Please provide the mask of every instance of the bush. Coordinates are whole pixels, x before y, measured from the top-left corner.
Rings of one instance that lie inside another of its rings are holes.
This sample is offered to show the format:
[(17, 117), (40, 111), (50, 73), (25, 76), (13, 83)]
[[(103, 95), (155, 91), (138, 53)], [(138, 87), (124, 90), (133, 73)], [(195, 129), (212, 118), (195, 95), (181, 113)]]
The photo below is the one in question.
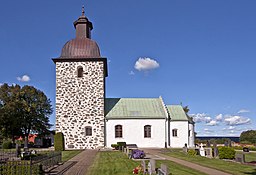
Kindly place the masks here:
[(2, 148), (5, 149), (11, 149), (12, 147), (12, 142), (10, 141), (4, 141), (2, 145)]
[(194, 156), (197, 155), (197, 151), (193, 149), (189, 149), (191, 150), (188, 150), (188, 155)]
[(111, 144), (111, 147), (115, 149), (116, 150), (118, 150), (118, 146), (119, 148), (118, 144)]
[(125, 149), (126, 146), (126, 142), (117, 142), (118, 147), (119, 151), (120, 149), (121, 151), (123, 146)]
[(133, 150), (132, 154), (132, 158), (137, 159), (142, 159), (146, 156), (144, 152), (145, 151), (139, 150)]
[(235, 157), (235, 153), (236, 153), (234, 149), (235, 148), (227, 147), (220, 147), (218, 148), (219, 154), (219, 158), (222, 159), (234, 159)]
[(60, 133), (56, 133), (54, 136), (54, 145), (55, 151), (64, 151), (65, 150), (64, 137), (63, 133), (59, 132)]

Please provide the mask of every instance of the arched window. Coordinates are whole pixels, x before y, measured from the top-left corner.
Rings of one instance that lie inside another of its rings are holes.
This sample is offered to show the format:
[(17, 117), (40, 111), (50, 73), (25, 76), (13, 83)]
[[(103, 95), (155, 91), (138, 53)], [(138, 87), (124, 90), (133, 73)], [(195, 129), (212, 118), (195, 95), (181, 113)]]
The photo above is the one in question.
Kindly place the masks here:
[(92, 127), (90, 126), (86, 126), (85, 129), (85, 135), (88, 136), (92, 136)]
[(151, 138), (151, 126), (149, 125), (145, 125), (144, 128), (144, 137), (147, 138)]
[(177, 137), (177, 129), (173, 129), (172, 131), (172, 135), (173, 137)]
[(122, 138), (122, 125), (116, 125), (115, 128), (115, 138)]
[(78, 67), (77, 72), (77, 76), (79, 77), (83, 77), (83, 68), (82, 67)]

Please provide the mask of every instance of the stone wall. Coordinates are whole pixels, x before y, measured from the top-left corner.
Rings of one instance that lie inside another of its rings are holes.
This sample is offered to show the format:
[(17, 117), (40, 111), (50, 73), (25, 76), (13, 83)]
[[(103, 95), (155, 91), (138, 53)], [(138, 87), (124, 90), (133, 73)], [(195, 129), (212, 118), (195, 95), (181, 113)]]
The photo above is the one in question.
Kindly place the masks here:
[[(88, 61), (84, 62), (56, 62), (56, 132), (63, 132), (65, 140), (65, 145), (66, 149), (86, 149), (84, 148), (94, 149), (100, 146), (104, 146), (104, 85), (105, 81), (104, 72), (104, 65), (103, 61)], [(92, 127), (92, 136), (85, 136), (85, 129), (86, 125)], [(77, 69), (81, 67), (83, 68), (83, 76), (78, 78), (77, 74)]]

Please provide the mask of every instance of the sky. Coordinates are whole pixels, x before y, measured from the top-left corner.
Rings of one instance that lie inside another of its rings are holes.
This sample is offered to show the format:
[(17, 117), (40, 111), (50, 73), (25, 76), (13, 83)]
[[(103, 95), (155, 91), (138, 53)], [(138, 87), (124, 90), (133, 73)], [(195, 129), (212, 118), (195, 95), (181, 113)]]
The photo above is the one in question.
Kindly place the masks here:
[[(69, 40), (75, 37), (75, 30), (72, 23), (81, 15), (81, 7), (85, 4), (85, 14), (93, 24), (92, 39), (98, 43), (101, 51), (101, 56), (108, 58), (108, 69), (109, 75), (106, 80), (106, 97), (163, 97), (165, 104), (181, 104), (190, 108), (189, 114), (194, 117), (197, 136), (239, 136), (242, 131), (256, 128), (256, 77), (256, 21), (255, 0), (163, 0), (159, 1), (153, 0), (90, 0), (53, 0), (36, 1), (32, 0), (21, 1), (17, 0), (1, 2), (0, 11), (0, 84), (6, 83), (10, 84), (31, 85), (43, 91), (52, 102), (53, 108), (55, 104), (55, 65), (51, 59), (59, 57), (63, 46)], [(53, 125), (55, 121), (55, 112), (50, 116), (50, 121)]]

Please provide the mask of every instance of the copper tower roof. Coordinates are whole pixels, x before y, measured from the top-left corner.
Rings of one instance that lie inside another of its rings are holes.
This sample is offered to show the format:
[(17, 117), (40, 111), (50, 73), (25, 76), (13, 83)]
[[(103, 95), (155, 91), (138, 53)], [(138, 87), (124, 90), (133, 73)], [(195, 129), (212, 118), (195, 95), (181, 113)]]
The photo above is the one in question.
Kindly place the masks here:
[(100, 58), (100, 50), (96, 42), (92, 40), (91, 39), (91, 30), (93, 29), (93, 25), (92, 24), (84, 14), (84, 8), (83, 6), (82, 15), (73, 23), (76, 30), (76, 38), (71, 40), (66, 43), (62, 49), (61, 55), (60, 58)]

